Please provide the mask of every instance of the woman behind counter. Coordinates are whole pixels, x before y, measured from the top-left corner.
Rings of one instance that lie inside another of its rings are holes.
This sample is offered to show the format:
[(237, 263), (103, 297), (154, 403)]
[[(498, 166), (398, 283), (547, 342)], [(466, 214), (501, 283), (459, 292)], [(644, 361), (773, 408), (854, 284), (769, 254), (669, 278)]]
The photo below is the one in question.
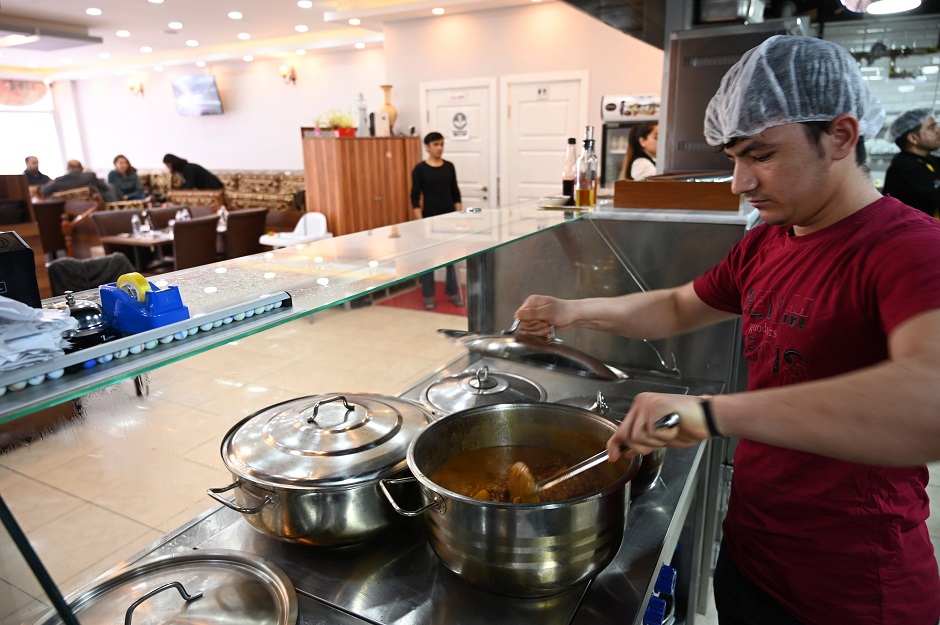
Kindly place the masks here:
[(107, 180), (108, 183), (117, 187), (123, 200), (132, 200), (143, 199), (145, 196), (142, 190), (141, 181), (136, 169), (130, 164), (128, 159), (123, 155), (117, 155), (113, 161), (115, 169), (109, 172)]
[(657, 153), (658, 131), (658, 122), (647, 122), (634, 127), (631, 131), (627, 149), (620, 175), (621, 179), (633, 180), (637, 181), (645, 179), (656, 174), (655, 158)]

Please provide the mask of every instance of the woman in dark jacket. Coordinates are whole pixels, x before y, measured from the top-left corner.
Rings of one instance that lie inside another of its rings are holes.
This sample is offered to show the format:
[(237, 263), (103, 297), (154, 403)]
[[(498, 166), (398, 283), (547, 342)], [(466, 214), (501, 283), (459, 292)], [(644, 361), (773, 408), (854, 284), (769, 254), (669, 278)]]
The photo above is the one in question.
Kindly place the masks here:
[(216, 176), (200, 165), (193, 163), (172, 154), (166, 154), (163, 158), (163, 162), (168, 168), (173, 173), (179, 174), (183, 179), (182, 189), (211, 190), (223, 189), (224, 185)]
[(120, 192), (122, 200), (135, 200), (144, 198), (141, 181), (136, 169), (130, 164), (128, 159), (123, 155), (119, 155), (114, 158), (113, 163), (115, 167), (108, 175), (107, 181), (110, 185), (114, 185)]

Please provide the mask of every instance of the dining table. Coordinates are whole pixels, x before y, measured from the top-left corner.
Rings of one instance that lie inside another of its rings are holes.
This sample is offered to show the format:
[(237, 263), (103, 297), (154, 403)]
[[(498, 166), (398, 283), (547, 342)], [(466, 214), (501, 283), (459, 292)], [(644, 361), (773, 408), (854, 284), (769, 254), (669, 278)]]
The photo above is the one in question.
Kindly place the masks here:
[[(137, 233), (123, 233), (101, 236), (101, 244), (122, 245), (133, 247), (135, 257), (131, 260), (138, 272), (142, 273), (147, 269), (142, 250), (150, 248), (160, 261), (164, 260), (163, 250), (164, 246), (172, 244), (174, 239), (172, 226), (171, 228), (143, 230)], [(220, 220), (217, 229), (219, 236), (223, 237), (226, 231), (226, 224)]]

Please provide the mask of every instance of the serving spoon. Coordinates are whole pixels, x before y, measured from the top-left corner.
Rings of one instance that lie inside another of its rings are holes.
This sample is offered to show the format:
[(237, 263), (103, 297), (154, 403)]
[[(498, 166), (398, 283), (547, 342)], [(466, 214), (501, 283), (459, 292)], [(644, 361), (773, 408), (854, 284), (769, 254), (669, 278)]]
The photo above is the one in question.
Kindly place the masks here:
[[(543, 480), (536, 482), (530, 468), (523, 462), (517, 462), (510, 466), (507, 473), (509, 494), (510, 501), (522, 503), (539, 503), (539, 493), (601, 464), (607, 459), (609, 453), (605, 450), (590, 457)], [(653, 426), (655, 430), (677, 427), (681, 421), (678, 413), (670, 413), (656, 420)], [(621, 451), (626, 451), (625, 446)]]

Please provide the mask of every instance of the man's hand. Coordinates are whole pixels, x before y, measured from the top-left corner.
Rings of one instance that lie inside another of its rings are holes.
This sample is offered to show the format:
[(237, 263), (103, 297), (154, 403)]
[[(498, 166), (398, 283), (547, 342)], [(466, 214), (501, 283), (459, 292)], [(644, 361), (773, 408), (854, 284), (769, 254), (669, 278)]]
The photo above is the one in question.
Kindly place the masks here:
[[(690, 447), (709, 437), (700, 398), (692, 396), (656, 393), (640, 393), (635, 398), (629, 411), (624, 418), (617, 431), (608, 441), (607, 448), (610, 459), (614, 461), (621, 456), (621, 446), (629, 447), (628, 455), (643, 455), (663, 447)], [(680, 422), (678, 427), (655, 430), (654, 423), (660, 418), (671, 413), (679, 413)]]
[(525, 334), (548, 337), (550, 333), (550, 327), (554, 326), (558, 331), (572, 326), (577, 320), (574, 315), (575, 301), (558, 299), (553, 297), (538, 295), (532, 295), (527, 298), (513, 316), (520, 321), (518, 331)]

